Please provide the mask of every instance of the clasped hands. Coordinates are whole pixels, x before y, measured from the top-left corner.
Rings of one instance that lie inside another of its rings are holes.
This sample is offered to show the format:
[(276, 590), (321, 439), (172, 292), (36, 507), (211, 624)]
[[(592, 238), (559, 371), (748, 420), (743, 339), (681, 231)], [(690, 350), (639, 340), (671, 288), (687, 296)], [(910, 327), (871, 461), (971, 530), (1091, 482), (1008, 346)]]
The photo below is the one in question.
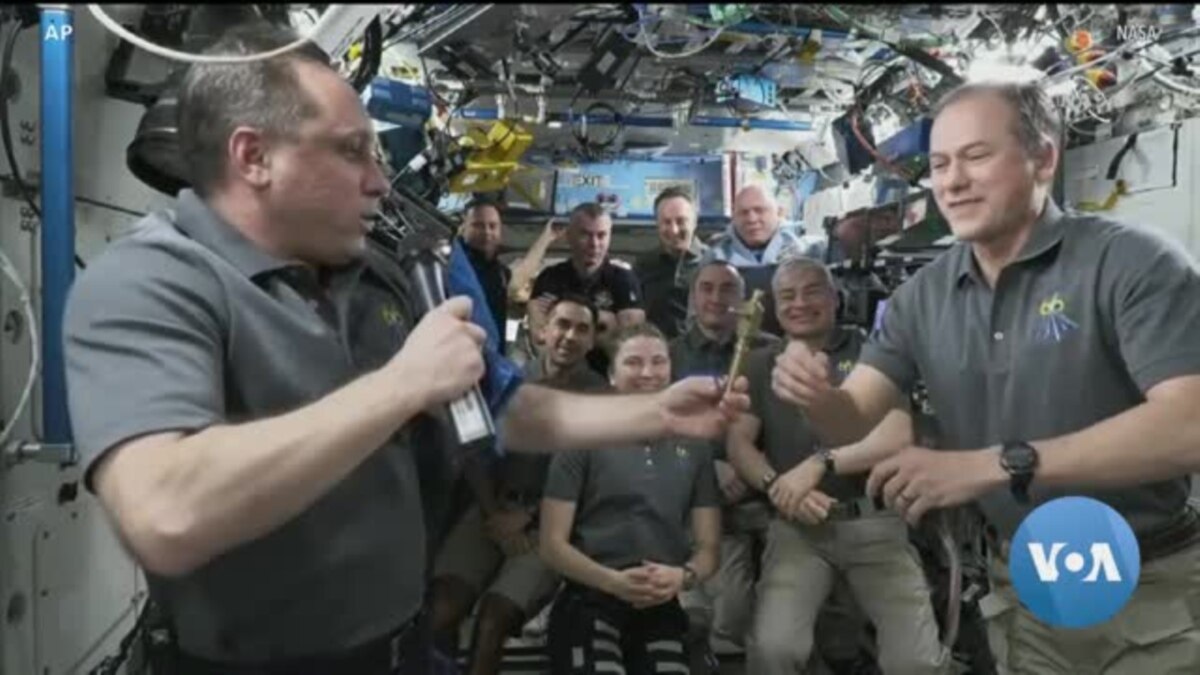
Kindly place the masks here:
[(506, 557), (512, 557), (536, 551), (538, 544), (535, 536), (527, 530), (532, 521), (532, 515), (529, 510), (513, 504), (506, 504), (484, 520), (484, 528), (488, 538), (498, 546)]
[[(1008, 477), (999, 464), (999, 447), (977, 450), (933, 450), (917, 446), (907, 446), (871, 468), (866, 487), (868, 497), (881, 496), (885, 505), (894, 510), (911, 525), (915, 526), (930, 509), (952, 507), (973, 501), (988, 491), (1004, 484)], [(830, 403), (836, 388), (832, 383), (830, 362), (826, 354), (812, 351), (803, 342), (793, 341), (777, 358), (772, 374), (772, 389), (777, 396), (806, 410)], [(778, 479), (771, 489), (773, 503), (777, 492), (782, 506), (776, 505), (783, 513), (800, 514), (803, 502), (815, 488), (824, 472), (823, 464), (813, 461), (814, 467), (804, 469), (806, 462)], [(831, 503), (826, 496), (820, 503)], [(788, 477), (799, 470), (800, 475)]]
[(640, 566), (612, 571), (608, 592), (631, 604), (635, 609), (643, 609), (663, 604), (675, 598), (683, 589), (685, 572), (682, 567), (671, 566), (644, 560)]
[[(1008, 476), (1000, 468), (997, 449), (958, 451), (933, 450), (910, 445), (875, 465), (867, 478), (866, 495), (872, 498), (881, 495), (884, 505), (893, 510), (910, 525), (916, 526), (924, 515), (933, 509), (953, 507), (973, 501), (989, 490), (1004, 482)], [(824, 464), (819, 458), (810, 457), (775, 480), (768, 493), (773, 505), (784, 517), (811, 525), (823, 522), (836, 500), (816, 488), (825, 474)]]

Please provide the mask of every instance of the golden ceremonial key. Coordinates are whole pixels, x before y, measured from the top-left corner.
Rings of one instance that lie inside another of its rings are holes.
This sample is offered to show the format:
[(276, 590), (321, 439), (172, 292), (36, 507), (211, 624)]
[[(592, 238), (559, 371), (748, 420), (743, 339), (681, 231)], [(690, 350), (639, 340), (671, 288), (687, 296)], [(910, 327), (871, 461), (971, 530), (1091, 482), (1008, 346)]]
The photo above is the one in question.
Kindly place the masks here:
[(743, 370), (745, 357), (748, 352), (751, 339), (759, 333), (760, 328), (764, 314), (764, 307), (761, 300), (763, 294), (762, 290), (754, 290), (750, 299), (743, 303), (740, 309), (735, 311), (739, 316), (736, 330), (737, 338), (735, 350), (726, 385), (726, 394), (730, 392), (734, 383)]

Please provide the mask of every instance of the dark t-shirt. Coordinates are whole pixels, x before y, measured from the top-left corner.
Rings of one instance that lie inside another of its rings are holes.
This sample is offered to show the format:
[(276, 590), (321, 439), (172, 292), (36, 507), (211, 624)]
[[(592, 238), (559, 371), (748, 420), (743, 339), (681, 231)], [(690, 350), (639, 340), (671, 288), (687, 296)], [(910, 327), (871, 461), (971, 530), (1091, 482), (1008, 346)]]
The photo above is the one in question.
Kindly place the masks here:
[(506, 332), (508, 301), (507, 289), (511, 278), (511, 270), (502, 262), (496, 259), (488, 259), (480, 252), (463, 242), (462, 243), (464, 250), (486, 297), (490, 312), (496, 324), (500, 339), (498, 347), (503, 354), (506, 350)]
[(669, 340), (686, 332), (689, 289), (705, 247), (698, 240), (694, 240), (692, 249), (682, 256), (670, 255), (659, 248), (641, 253), (634, 262), (633, 270), (641, 285), (642, 298), (646, 312), (647, 321), (658, 327)]
[(539, 274), (534, 283), (531, 297), (536, 298), (544, 294), (550, 294), (560, 298), (570, 293), (589, 297), (598, 310), (616, 313), (626, 309), (640, 308), (641, 304), (639, 283), (634, 273), (626, 267), (607, 261), (588, 279), (581, 279), (569, 259), (546, 268)]
[[(546, 268), (538, 276), (534, 283), (531, 298), (537, 298), (545, 294), (561, 297), (572, 294), (589, 298), (597, 310), (617, 313), (623, 310), (641, 308), (640, 284), (635, 274), (628, 268), (607, 259), (595, 273), (586, 280), (579, 277), (570, 259)], [(588, 363), (597, 373), (607, 374), (609, 359), (602, 349), (594, 348), (587, 356)]]
[[(772, 373), (777, 356), (786, 349), (786, 342), (781, 341), (753, 351), (747, 358), (746, 372), (751, 400), (751, 414), (758, 418), (761, 424), (756, 444), (765, 454), (773, 469), (782, 474), (795, 466), (815, 452), (818, 446), (818, 439), (804, 412), (796, 406), (779, 399), (772, 389)], [(832, 367), (832, 382), (839, 385), (856, 363), (866, 337), (859, 330), (845, 328), (838, 330), (825, 350)], [(864, 496), (866, 474), (851, 477), (826, 474), (818, 488), (838, 500), (855, 499)]]

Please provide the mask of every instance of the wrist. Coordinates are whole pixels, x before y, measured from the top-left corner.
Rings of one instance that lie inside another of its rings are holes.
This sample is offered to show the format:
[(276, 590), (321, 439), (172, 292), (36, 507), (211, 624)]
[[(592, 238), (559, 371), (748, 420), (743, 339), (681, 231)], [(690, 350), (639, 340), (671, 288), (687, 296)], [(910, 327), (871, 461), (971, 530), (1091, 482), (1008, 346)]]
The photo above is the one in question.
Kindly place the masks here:
[(987, 475), (989, 479), (995, 479), (995, 483), (989, 480), (989, 485), (1007, 485), (1014, 499), (1019, 503), (1029, 503), (1029, 488), (1036, 473), (1039, 463), (1038, 449), (1026, 442), (1015, 441), (988, 448), (984, 451), (988, 456), (987, 464), (989, 468)]
[(823, 449), (807, 457), (797, 468), (803, 471), (811, 472), (815, 477), (818, 482), (828, 474), (828, 463), (825, 457), (826, 450)]
[(758, 485), (761, 492), (765, 493), (769, 493), (772, 486), (778, 480), (779, 476), (778, 472), (772, 467), (768, 466), (761, 476)]
[[(386, 411), (401, 424), (429, 407), (430, 401), (428, 387), (417, 384), (416, 378), (409, 374), (409, 368), (401, 362), (368, 373), (361, 378), (369, 393), (372, 408)], [(397, 386), (397, 383), (412, 383), (412, 386)]]
[(597, 589), (608, 595), (619, 596), (619, 592), (622, 585), (622, 577), (620, 571), (604, 566), (602, 574), (598, 580)]
[(669, 409), (669, 399), (668, 394), (670, 387), (652, 394), (647, 394), (649, 398), (644, 408), (656, 416), (652, 422), (654, 426), (651, 438), (661, 438), (670, 435), (672, 428), (672, 418)]
[(988, 489), (994, 489), (1006, 487), (1010, 481), (1010, 476), (1003, 466), (1001, 459), (1003, 447), (1001, 443), (984, 449), (983, 453), (986, 458), (983, 469), (980, 473), (981, 478), (985, 481)]
[(684, 591), (689, 591), (693, 589), (699, 581), (699, 577), (693, 565), (689, 562), (684, 564), (680, 569), (680, 588)]

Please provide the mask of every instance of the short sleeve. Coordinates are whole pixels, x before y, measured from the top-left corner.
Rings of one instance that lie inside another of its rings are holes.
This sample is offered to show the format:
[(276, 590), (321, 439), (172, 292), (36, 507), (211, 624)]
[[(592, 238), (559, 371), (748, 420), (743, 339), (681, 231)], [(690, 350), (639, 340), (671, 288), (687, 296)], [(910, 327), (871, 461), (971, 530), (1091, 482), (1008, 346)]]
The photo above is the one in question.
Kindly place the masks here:
[(589, 461), (589, 451), (581, 450), (556, 453), (550, 465), (543, 494), (545, 498), (557, 499), (572, 502), (579, 502), (582, 496), (587, 473), (587, 465)]
[(1109, 245), (1107, 263), (1102, 267), (1101, 280), (1112, 292), (1103, 294), (1110, 298), (1119, 350), (1130, 375), (1144, 393), (1163, 381), (1182, 376), (1200, 374), (1200, 271), (1181, 249), (1154, 234), (1134, 229), (1123, 229)]
[(612, 276), (612, 286), (610, 290), (613, 297), (613, 310), (619, 312), (628, 309), (637, 309), (642, 307), (642, 294), (638, 278), (632, 270), (619, 267), (615, 267), (615, 272)]
[(553, 267), (547, 267), (540, 271), (534, 281), (530, 297), (531, 299), (535, 299), (545, 294), (556, 292), (553, 287), (552, 272)]
[(780, 352), (774, 345), (768, 345), (752, 351), (747, 358), (745, 372), (748, 382), (748, 392), (750, 396), (750, 407), (749, 412), (761, 421), (767, 419), (767, 413), (769, 397), (773, 395), (771, 388), (771, 377), (776, 355)]
[(711, 262), (720, 260), (723, 261), (729, 259), (726, 250), (727, 243), (726, 238), (727, 234), (719, 234), (713, 240), (708, 243), (697, 264), (698, 268), (706, 265)]
[(719, 494), (713, 458), (709, 452), (699, 451), (698, 466), (693, 487), (692, 508), (709, 507), (720, 507)]
[(65, 311), (64, 342), (69, 409), (74, 435), (85, 470), (85, 485), (89, 486), (94, 465), (110, 448), (140, 435), (173, 430), (194, 431), (224, 420), (223, 346), (220, 284), (197, 255), (158, 248), (142, 242), (121, 242), (97, 259), (73, 286)]
[(918, 371), (914, 349), (917, 332), (916, 317), (918, 294), (917, 284), (922, 281), (923, 274), (919, 273), (899, 288), (879, 311), (883, 313), (882, 319), (876, 318), (878, 329), (873, 332), (859, 355), (858, 363), (868, 365), (882, 372), (901, 391), (910, 391), (917, 381)]

